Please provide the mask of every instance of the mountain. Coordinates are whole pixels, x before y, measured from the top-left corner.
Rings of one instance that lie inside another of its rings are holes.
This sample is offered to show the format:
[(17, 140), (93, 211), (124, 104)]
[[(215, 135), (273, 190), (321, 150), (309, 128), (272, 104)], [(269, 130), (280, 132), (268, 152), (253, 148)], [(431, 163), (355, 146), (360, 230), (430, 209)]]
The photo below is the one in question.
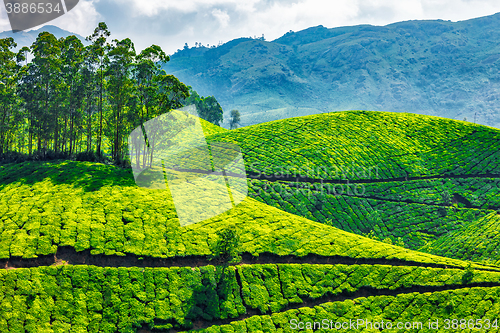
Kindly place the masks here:
[(297, 32), (290, 32), (273, 41), (245, 38), (236, 39), (216, 48), (201, 47), (181, 50), (171, 56), (171, 60), (164, 67), (167, 72), (174, 75), (203, 95), (214, 95), (224, 108), (226, 122), (232, 109), (240, 109), (243, 126), (279, 119), (325, 112), (355, 109), (418, 113), (474, 122), (490, 126), (500, 126), (500, 14), (457, 22), (439, 20), (407, 21), (382, 26), (362, 25), (329, 29), (322, 26), (313, 27)]
[(69, 36), (74, 35), (81, 40), (84, 45), (88, 45), (90, 42), (85, 41), (85, 37), (83, 37), (77, 34), (64, 30), (52, 25), (47, 25), (35, 30), (23, 31), (16, 33), (9, 31), (0, 32), (0, 39), (12, 37), (18, 45), (14, 50), (17, 51), (25, 46), (30, 47), (37, 37), (40, 32), (46, 31), (51, 33), (58, 39), (63, 37), (65, 38)]

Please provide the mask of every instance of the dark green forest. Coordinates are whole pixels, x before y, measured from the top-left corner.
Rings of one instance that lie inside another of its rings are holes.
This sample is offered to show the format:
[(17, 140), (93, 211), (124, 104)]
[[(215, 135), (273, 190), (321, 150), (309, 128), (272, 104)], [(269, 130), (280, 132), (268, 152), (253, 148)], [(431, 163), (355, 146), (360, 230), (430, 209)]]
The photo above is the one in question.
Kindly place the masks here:
[(17, 46), (13, 38), (0, 39), (0, 160), (6, 161), (32, 159), (75, 158), (79, 160), (100, 160), (109, 159), (120, 165), (127, 165), (127, 136), (131, 131), (154, 117), (185, 105), (196, 104), (200, 117), (217, 125), (222, 121), (222, 108), (213, 96), (202, 97), (174, 76), (166, 74), (160, 67), (171, 59), (159, 46), (153, 45), (137, 53), (133, 42), (127, 38), (122, 40), (112, 39), (106, 24), (102, 21), (86, 39), (90, 44), (86, 47), (75, 35), (58, 39), (50, 32), (41, 32), (31, 47), (24, 47), (16, 53), (11, 50)]

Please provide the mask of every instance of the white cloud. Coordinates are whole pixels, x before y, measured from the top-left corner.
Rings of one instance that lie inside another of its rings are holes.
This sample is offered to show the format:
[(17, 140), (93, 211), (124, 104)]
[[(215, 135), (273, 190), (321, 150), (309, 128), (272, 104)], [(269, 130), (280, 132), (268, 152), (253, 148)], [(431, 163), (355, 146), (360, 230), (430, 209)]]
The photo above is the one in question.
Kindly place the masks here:
[(124, 6), (129, 6), (133, 11), (135, 16), (136, 15), (156, 16), (159, 12), (166, 10), (173, 10), (187, 13), (200, 10), (201, 9), (216, 7), (221, 6), (233, 5), (242, 10), (252, 10), (255, 4), (259, 2), (259, 0), (249, 0), (245, 1), (233, 0), (186, 0), (182, 1), (170, 0), (150, 0), (146, 1), (142, 0), (109, 0)]
[(102, 16), (96, 11), (94, 4), (95, 0), (80, 0), (77, 6), (64, 15), (54, 20), (42, 25), (32, 28), (35, 30), (47, 24), (54, 25), (71, 32), (79, 34), (85, 37), (91, 33), (97, 25)]
[(226, 11), (223, 11), (219, 9), (213, 9), (211, 13), (217, 20), (220, 24), (221, 28), (225, 28), (228, 26), (230, 19), (230, 17)]
[[(95, 5), (94, 7), (95, 0), (80, 0), (77, 6), (64, 15), (61, 16), (53, 20), (36, 27), (31, 28), (28, 30), (36, 30), (45, 25), (52, 25), (60, 27), (62, 29), (79, 34), (85, 37), (95, 28), (102, 17), (96, 10)], [(0, 32), (11, 30), (11, 28), (6, 11), (3, 5), (1, 7), (0, 22)]]

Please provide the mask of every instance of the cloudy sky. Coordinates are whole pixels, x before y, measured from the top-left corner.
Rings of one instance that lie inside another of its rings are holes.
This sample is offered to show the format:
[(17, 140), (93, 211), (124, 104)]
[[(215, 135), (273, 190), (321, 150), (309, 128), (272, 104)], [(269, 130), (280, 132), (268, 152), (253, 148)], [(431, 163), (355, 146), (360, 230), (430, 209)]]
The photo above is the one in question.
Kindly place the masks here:
[[(193, 47), (196, 42), (213, 45), (240, 37), (259, 36), (265, 35), (266, 40), (276, 39), (290, 30), (297, 31), (313, 26), (322, 25), (329, 28), (341, 26), (363, 24), (383, 25), (401, 21), (419, 19), (439, 19), (457, 21), (494, 14), (500, 11), (500, 1), (495, 0), (329, 0), (149, 0), (80, 0), (77, 6), (64, 16), (47, 23), (87, 37), (100, 21), (106, 22), (114, 39), (132, 38), (138, 52), (151, 44), (160, 45), (167, 53), (172, 54), (186, 43)], [(11, 30), (3, 2), (0, 6), (0, 31)]]

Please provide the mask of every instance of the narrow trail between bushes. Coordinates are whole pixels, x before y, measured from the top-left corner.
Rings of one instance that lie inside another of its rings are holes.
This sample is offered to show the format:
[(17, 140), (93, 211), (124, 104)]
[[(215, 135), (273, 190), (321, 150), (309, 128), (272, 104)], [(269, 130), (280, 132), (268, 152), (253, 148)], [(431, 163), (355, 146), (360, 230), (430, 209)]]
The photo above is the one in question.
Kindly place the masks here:
[[(463, 175), (441, 175), (417, 177), (402, 177), (394, 178), (372, 179), (361, 179), (357, 180), (339, 179), (328, 179), (304, 177), (296, 176), (297, 177), (283, 176), (266, 175), (248, 172), (247, 177), (251, 179), (264, 180), (272, 182), (282, 181), (284, 182), (307, 183), (319, 183), (342, 184), (365, 184), (386, 182), (405, 181), (423, 180), (444, 179), (450, 179), (448, 178), (457, 179), (482, 178), (500, 178), (500, 174), (489, 174)], [(236, 174), (228, 173), (228, 176), (241, 177)]]
[[(100, 254), (96, 255), (91, 255), (90, 250), (86, 250), (78, 252), (71, 247), (60, 247), (56, 254), (46, 255), (42, 255), (37, 258), (28, 259), (24, 258), (18, 258), (0, 259), (0, 267), (4, 269), (11, 269), (58, 265), (92, 265), (100, 267), (196, 267), (211, 265), (216, 265), (215, 261), (210, 261), (207, 256), (190, 256), (167, 258), (144, 257), (139, 255), (129, 254), (125, 256), (109, 255)], [(281, 256), (270, 253), (262, 253), (257, 257), (253, 256), (249, 253), (241, 253), (242, 261), (235, 265), (252, 264), (289, 264), (293, 263), (300, 264), (332, 264), (359, 265), (363, 264), (374, 265), (409, 266), (427, 267), (436, 268), (452, 268), (463, 269), (463, 267), (452, 265), (406, 261), (398, 259), (355, 258), (339, 256), (323, 256), (314, 254), (310, 254), (302, 257), (291, 255)], [(500, 267), (478, 263), (484, 267), (474, 269), (500, 272)]]

